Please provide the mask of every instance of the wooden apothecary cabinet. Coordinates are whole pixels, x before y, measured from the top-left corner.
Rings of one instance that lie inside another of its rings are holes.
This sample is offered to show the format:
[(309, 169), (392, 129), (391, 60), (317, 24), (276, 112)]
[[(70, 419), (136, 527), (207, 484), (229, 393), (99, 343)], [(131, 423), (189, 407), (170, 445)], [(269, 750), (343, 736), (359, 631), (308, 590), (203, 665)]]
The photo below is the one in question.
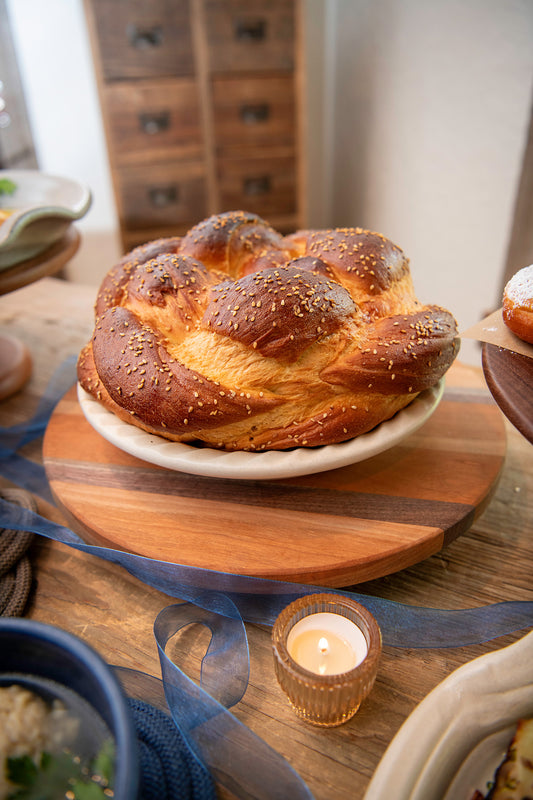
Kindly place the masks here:
[(156, 237), (181, 234), (205, 216), (225, 210), (242, 209), (261, 214), (282, 232), (289, 232), (305, 226), (303, 174), (304, 168), (300, 0), (84, 0), (86, 9), (124, 251)]

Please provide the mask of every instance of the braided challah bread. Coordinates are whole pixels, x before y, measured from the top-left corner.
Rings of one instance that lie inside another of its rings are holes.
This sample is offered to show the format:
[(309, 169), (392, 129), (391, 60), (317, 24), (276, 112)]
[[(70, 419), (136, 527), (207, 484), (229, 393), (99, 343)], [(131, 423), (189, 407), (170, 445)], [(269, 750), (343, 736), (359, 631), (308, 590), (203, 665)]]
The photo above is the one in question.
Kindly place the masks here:
[(447, 310), (420, 304), (414, 294), (408, 262), (402, 251), (380, 234), (360, 229), (305, 230), (283, 237), (266, 222), (253, 214), (238, 211), (218, 214), (196, 225), (182, 238), (160, 239), (132, 250), (106, 275), (95, 304), (96, 321), (93, 337), (79, 355), (78, 376), (81, 387), (120, 418), (167, 439), (184, 442), (201, 441), (214, 448), (255, 451), (316, 446), (344, 441), (368, 431), (406, 406), (423, 390), (435, 384), (452, 364), (459, 347), (455, 320)]

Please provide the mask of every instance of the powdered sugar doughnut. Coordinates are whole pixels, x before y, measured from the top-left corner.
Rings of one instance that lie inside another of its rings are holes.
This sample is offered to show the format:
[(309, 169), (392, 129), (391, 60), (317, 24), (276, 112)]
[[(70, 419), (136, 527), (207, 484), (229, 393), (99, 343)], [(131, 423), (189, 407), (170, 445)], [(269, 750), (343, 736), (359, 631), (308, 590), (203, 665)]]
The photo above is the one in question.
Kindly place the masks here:
[(509, 281), (505, 287), (503, 295), (503, 319), (508, 328), (521, 339), (526, 342), (533, 344), (533, 264), (518, 271)]

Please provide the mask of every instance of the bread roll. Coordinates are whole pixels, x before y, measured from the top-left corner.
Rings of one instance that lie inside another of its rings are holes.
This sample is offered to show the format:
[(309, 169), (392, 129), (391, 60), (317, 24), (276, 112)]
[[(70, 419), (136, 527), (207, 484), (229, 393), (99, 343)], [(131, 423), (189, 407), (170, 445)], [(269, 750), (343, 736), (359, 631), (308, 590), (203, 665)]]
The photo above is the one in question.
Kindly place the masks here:
[(524, 341), (533, 344), (533, 264), (520, 270), (509, 280), (504, 289), (502, 314), (504, 322), (512, 332)]
[(434, 385), (454, 361), (459, 345), (455, 320), (448, 311), (433, 305), (423, 305), (415, 298), (408, 261), (400, 249), (382, 235), (357, 228), (305, 230), (283, 237), (260, 217), (237, 210), (213, 216), (197, 224), (183, 238), (161, 239), (136, 249), (122, 259), (105, 277), (97, 297), (94, 334), (78, 359), (78, 378), (84, 389), (123, 420), (173, 441), (202, 442), (217, 449), (258, 451), (317, 446), (341, 442), (365, 433), (403, 408), (423, 390)]

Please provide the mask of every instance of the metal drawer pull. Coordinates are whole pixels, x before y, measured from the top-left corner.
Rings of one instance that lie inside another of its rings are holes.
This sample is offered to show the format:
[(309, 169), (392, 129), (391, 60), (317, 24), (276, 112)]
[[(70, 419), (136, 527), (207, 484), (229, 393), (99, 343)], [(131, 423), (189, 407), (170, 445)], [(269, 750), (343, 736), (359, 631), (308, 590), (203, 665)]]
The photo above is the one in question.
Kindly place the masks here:
[(266, 21), (263, 19), (258, 19), (256, 20), (237, 20), (235, 24), (235, 35), (237, 40), (263, 41), (266, 37)]
[(127, 38), (132, 46), (140, 50), (158, 47), (162, 43), (163, 39), (162, 28), (159, 26), (155, 26), (148, 28), (141, 28), (134, 24), (128, 24), (126, 31)]
[(163, 208), (178, 202), (179, 193), (178, 188), (175, 184), (170, 186), (162, 187), (156, 187), (149, 189), (148, 193), (150, 202), (154, 207)]
[(170, 127), (170, 111), (161, 111), (163, 112), (149, 113), (143, 113), (139, 114), (139, 121), (141, 129), (143, 132), (149, 135), (157, 134), (166, 130)]
[(270, 115), (270, 106), (266, 103), (262, 104), (247, 104), (242, 106), (240, 110), (240, 116), (242, 121), (246, 124), (258, 124), (267, 121)]
[(269, 176), (258, 176), (260, 177), (244, 178), (244, 194), (247, 196), (254, 196), (266, 194), (271, 191), (271, 184)]

